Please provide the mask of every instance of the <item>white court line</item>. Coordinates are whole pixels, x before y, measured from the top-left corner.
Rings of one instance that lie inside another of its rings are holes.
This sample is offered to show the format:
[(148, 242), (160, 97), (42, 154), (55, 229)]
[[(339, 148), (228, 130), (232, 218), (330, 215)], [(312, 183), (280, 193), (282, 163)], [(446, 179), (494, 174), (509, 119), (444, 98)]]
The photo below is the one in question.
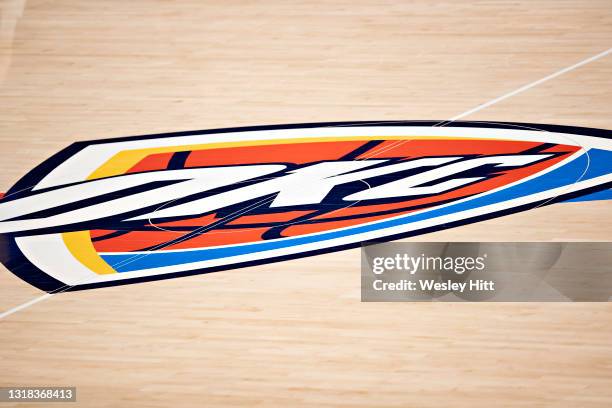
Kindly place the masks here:
[(584, 65), (588, 64), (606, 56), (612, 52), (612, 48), (609, 49), (591, 57), (583, 60), (573, 65), (560, 70), (552, 74), (523, 86), (517, 89), (476, 107), (460, 114), (450, 119), (450, 121), (454, 121), (479, 111), (527, 90), (578, 68)]
[(12, 314), (24, 309), (28, 307), (44, 300), (54, 295), (56, 293), (45, 293), (44, 295), (40, 296), (22, 304), (8, 310), (0, 314), (0, 319), (2, 319)]
[[(595, 61), (608, 55), (612, 52), (612, 48), (609, 49), (556, 72), (503, 95), (453, 117), (445, 122), (452, 122), (459, 119), (479, 111), (525, 91), (552, 79)], [(0, 320), (8, 316), (46, 299), (56, 294), (61, 293), (74, 286), (66, 285), (66, 287), (51, 293), (47, 293), (6, 311), (0, 314)]]

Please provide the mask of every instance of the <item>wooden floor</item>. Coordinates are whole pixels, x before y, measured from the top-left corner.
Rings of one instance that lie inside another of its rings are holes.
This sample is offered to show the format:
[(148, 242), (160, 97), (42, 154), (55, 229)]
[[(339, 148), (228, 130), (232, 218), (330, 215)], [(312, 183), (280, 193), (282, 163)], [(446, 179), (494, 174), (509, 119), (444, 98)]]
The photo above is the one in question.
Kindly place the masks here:
[[(446, 119), (612, 47), (612, 4), (610, 0), (437, 2), (373, 1), (50, 1), (0, 0), (0, 191), (5, 191), (32, 167), (75, 140), (230, 126), (321, 121), (403, 119)], [(540, 304), (360, 303), (359, 251), (353, 250), (312, 258), (174, 280), (57, 295), (0, 321), (0, 385), (57, 385), (78, 387), (78, 403), (66, 406), (103, 407), (145, 406), (150, 407), (307, 406), (384, 407), (612, 407), (612, 305), (608, 303)], [(607, 56), (465, 118), (469, 120), (545, 122), (612, 129), (612, 56)], [(416, 238), (420, 240), (612, 240), (611, 201), (561, 204)], [(0, 267), (0, 312), (41, 294)]]

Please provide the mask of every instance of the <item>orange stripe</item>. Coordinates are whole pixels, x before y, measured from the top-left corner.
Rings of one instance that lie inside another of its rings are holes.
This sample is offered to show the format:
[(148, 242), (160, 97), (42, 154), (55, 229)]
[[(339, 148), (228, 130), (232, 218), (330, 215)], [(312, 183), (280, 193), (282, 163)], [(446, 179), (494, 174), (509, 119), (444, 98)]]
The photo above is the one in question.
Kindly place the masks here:
[(189, 232), (155, 231), (133, 231), (121, 236), (100, 241), (93, 242), (93, 246), (97, 252), (125, 252), (138, 250), (152, 246), (166, 243), (183, 236)]
[(324, 223), (309, 224), (293, 225), (288, 227), (283, 231), (282, 235), (287, 237), (292, 236), (297, 236), (305, 234), (314, 233), (335, 229), (378, 220), (412, 212), (415, 210), (406, 210), (392, 214), (374, 216), (355, 219), (332, 221)]
[(358, 148), (366, 142), (362, 141), (330, 142), (297, 143), (260, 146), (249, 146), (201, 150), (196, 150), (191, 153), (185, 163), (185, 167), (193, 167), (227, 165), (250, 163), (268, 163), (287, 162), (301, 164), (322, 160), (336, 160)]
[(387, 141), (379, 145), (374, 149), (361, 155), (359, 159), (366, 158), (417, 157), (466, 155), (475, 154), (509, 154), (518, 153), (541, 144), (538, 142), (527, 142), (488, 140), (446, 140), (442, 142), (431, 140), (406, 140), (405, 142)]
[(127, 171), (127, 173), (132, 173), (148, 171), (166, 169), (171, 158), (174, 153), (160, 153), (148, 156), (143, 159)]
[(228, 225), (235, 225), (255, 223), (266, 223), (281, 222), (290, 221), (298, 217), (314, 212), (315, 211), (289, 211), (285, 212), (279, 213), (274, 213), (251, 215), (246, 215), (236, 219), (228, 223)]
[(260, 241), (262, 234), (268, 230), (267, 226), (259, 228), (250, 228), (230, 230), (225, 230), (221, 231), (217, 230), (211, 231), (174, 245), (163, 248), (168, 250), (179, 249), (199, 248), (212, 246), (237, 244)]

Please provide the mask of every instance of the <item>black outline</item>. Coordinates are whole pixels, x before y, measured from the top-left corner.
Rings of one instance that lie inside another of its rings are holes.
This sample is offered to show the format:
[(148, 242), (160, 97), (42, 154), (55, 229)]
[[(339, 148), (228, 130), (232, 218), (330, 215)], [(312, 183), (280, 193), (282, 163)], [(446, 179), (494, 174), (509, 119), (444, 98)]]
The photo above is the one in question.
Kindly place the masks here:
[(186, 161), (191, 153), (190, 151), (181, 151), (173, 153), (168, 163), (167, 168), (169, 170), (177, 169), (181, 169), (185, 168), (185, 165)]

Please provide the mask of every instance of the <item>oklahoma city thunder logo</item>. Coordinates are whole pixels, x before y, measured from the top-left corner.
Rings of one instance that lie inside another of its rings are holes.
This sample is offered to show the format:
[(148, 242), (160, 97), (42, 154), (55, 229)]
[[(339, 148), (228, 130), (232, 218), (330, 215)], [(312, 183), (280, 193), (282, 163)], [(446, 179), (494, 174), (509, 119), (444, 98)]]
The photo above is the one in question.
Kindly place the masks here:
[(439, 127), (427, 122), (379, 122), (280, 126), (215, 130), (76, 143), (40, 165), (8, 191), (0, 203), (0, 228), (3, 263), (19, 277), (46, 291), (79, 289), (208, 272), (348, 248), (369, 240), (388, 240), (477, 221), (607, 189), (612, 181), (612, 131), (539, 125), (456, 123)]

